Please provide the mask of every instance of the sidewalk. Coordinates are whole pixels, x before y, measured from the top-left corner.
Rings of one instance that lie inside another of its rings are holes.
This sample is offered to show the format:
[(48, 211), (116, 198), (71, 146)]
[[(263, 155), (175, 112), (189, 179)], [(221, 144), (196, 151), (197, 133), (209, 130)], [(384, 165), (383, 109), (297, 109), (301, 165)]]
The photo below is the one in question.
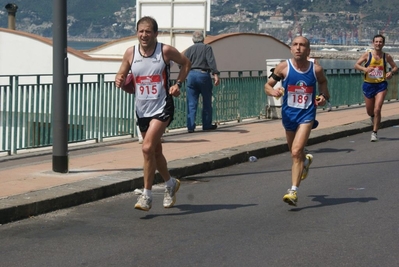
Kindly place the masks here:
[[(48, 212), (81, 204), (122, 193), (132, 191), (143, 186), (142, 170), (143, 160), (141, 152), (141, 145), (129, 138), (118, 143), (95, 145), (87, 145), (83, 148), (71, 148), (69, 159), (69, 174), (60, 174), (52, 171), (52, 157), (51, 150), (33, 153), (29, 158), (27, 154), (14, 157), (0, 157), (0, 224), (2, 224)], [(172, 175), (180, 178), (247, 161), (250, 154), (260, 158), (288, 151), (285, 139), (285, 133), (280, 120), (267, 120), (261, 119), (239, 123), (223, 124), (215, 131), (208, 132), (200, 131), (190, 134), (185, 130), (166, 134), (163, 149)], [(309, 141), (309, 145), (347, 136), (371, 130), (370, 121), (366, 114), (364, 106), (334, 109), (330, 112), (319, 110), (317, 118), (320, 123), (317, 129), (312, 131)], [(382, 114), (382, 128), (399, 124), (399, 101), (391, 101), (384, 104)], [(156, 181), (161, 181), (159, 176)]]

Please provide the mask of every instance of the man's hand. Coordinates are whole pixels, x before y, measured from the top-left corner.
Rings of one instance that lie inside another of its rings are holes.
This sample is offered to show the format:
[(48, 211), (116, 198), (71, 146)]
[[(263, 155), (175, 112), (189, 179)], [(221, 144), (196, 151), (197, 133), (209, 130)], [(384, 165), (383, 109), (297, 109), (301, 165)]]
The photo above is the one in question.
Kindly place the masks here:
[(214, 75), (214, 85), (217, 86), (218, 86), (220, 82), (219, 77), (218, 75)]
[(279, 87), (281, 88), (276, 89), (273, 91), (273, 95), (277, 100), (281, 98), (283, 95), (284, 97), (285, 89), (283, 87)]
[(326, 103), (326, 97), (325, 99), (324, 95), (320, 95), (316, 96), (316, 106), (324, 106)]
[(117, 88), (121, 88), (124, 84), (124, 82), (125, 78), (123, 74), (118, 74), (120, 73), (116, 74), (115, 81), (115, 85)]
[(176, 84), (174, 85), (172, 85), (169, 90), (169, 94), (175, 97), (178, 97), (180, 94), (180, 89), (178, 85)]

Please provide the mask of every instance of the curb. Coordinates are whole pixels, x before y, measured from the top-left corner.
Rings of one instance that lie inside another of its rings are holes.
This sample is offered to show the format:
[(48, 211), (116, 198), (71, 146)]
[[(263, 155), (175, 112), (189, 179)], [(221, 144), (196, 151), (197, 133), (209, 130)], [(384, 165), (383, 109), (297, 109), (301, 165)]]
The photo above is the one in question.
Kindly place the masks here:
[[(4, 224), (38, 215), (87, 203), (124, 193), (133, 191), (134, 189), (143, 187), (144, 183), (141, 169), (139, 170), (132, 169), (131, 172), (124, 171), (116, 174), (102, 176), (69, 184), (9, 197), (1, 200), (0, 205), (0, 224)], [(184, 159), (181, 159), (168, 162), (169, 171), (173, 177), (181, 178), (241, 163), (247, 162), (249, 156), (255, 156), (258, 158), (262, 158), (286, 152), (288, 152), (288, 147), (285, 138), (279, 138), (274, 140), (258, 142), (248, 145), (239, 146)], [(372, 130), (368, 119), (363, 121), (340, 126), (314, 131), (308, 141), (308, 145), (312, 145), (361, 133)], [(381, 123), (381, 129), (393, 126), (399, 124), (399, 116), (392, 116), (384, 119)], [(164, 182), (157, 172), (154, 180), (154, 184)]]

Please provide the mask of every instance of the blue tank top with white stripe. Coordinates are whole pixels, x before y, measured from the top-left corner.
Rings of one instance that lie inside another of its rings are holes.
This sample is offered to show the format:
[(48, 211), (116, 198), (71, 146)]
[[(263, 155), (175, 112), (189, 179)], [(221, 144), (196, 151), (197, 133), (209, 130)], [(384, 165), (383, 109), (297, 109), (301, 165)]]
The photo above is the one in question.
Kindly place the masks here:
[(305, 71), (298, 71), (292, 64), (291, 59), (287, 60), (288, 67), (287, 74), (282, 83), (285, 92), (283, 97), (282, 114), (283, 123), (295, 123), (299, 124), (303, 123), (307, 123), (315, 119), (316, 113), (315, 97), (316, 95), (316, 86), (317, 80), (314, 68), (314, 63), (310, 61), (309, 68)]

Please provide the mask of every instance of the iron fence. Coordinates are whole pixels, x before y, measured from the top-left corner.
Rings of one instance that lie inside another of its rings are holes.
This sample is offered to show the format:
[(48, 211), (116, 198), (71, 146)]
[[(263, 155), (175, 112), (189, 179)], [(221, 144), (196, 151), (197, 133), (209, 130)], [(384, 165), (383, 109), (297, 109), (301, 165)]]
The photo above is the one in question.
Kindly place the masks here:
[[(103, 142), (105, 138), (129, 135), (133, 137), (137, 136), (134, 118), (134, 95), (130, 95), (115, 87), (114, 82), (115, 73), (106, 73), (102, 74), (72, 74), (68, 76), (68, 142), (72, 143), (93, 140), (97, 142)], [(52, 91), (58, 88), (53, 88), (52, 75), (41, 75), (0, 76), (0, 153), (17, 154), (18, 150), (48, 146), (52, 146)], [(237, 120), (238, 122), (250, 118), (262, 118), (266, 116), (267, 97), (264, 91), (264, 85), (267, 79), (265, 71), (227, 71), (221, 73), (220, 85), (213, 88), (213, 120), (218, 123)], [(361, 87), (362, 81), (362, 73), (352, 69), (334, 69), (326, 71), (331, 96), (331, 104), (335, 107), (357, 105), (364, 103)], [(175, 103), (175, 118), (168, 129), (186, 128), (186, 91), (183, 83), (180, 96), (174, 99)], [(386, 100), (398, 99), (398, 75), (389, 81), (389, 87)], [(197, 115), (202, 113), (202, 103), (200, 99)], [(201, 116), (197, 116), (196, 124), (201, 125)]]

